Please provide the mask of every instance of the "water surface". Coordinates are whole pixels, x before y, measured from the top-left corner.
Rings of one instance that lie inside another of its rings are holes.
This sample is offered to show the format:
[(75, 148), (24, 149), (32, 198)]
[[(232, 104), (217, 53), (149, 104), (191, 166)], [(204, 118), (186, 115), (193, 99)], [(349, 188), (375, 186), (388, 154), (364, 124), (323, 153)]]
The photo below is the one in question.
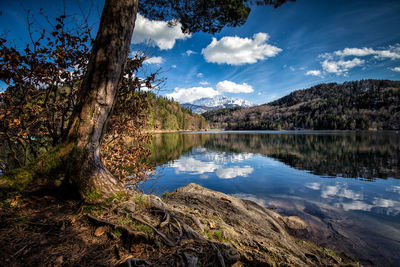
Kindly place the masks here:
[(298, 215), (309, 223), (310, 231), (302, 236), (319, 244), (350, 253), (360, 259), (365, 265), (376, 264), (383, 266), (399, 264), (400, 258), (400, 134), (393, 132), (275, 132), (261, 131), (247, 132), (234, 132), (180, 133), (155, 135), (152, 144), (152, 162), (157, 165), (155, 177), (142, 185), (145, 192), (160, 195), (192, 182), (208, 188), (251, 200), (285, 215)]

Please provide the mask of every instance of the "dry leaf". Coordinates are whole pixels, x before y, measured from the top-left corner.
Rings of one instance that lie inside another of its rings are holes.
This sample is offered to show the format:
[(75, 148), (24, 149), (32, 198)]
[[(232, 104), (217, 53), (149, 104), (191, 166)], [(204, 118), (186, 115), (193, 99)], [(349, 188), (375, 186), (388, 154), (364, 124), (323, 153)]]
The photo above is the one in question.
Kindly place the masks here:
[(105, 233), (106, 229), (106, 227), (102, 226), (103, 227), (98, 227), (95, 231), (94, 235), (97, 237), (101, 236)]
[(215, 223), (211, 222), (209, 222), (209, 225), (210, 229), (216, 229), (216, 227)]

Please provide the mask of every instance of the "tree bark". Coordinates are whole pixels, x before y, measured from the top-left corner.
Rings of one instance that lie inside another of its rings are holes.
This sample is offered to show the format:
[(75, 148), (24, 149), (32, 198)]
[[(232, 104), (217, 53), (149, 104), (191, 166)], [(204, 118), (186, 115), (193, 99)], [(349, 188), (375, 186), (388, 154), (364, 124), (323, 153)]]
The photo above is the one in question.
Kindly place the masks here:
[(68, 179), (76, 186), (83, 197), (92, 192), (97, 192), (107, 195), (123, 188), (120, 183), (104, 166), (100, 157), (100, 150), (104, 134), (115, 103), (119, 80), (123, 72), (130, 47), (131, 40), (137, 14), (138, 0), (106, 0), (102, 14), (99, 29), (92, 50), (86, 75), (79, 92), (80, 103), (75, 111), (75, 115), (65, 144), (71, 149), (70, 153), (73, 164), (69, 168)]

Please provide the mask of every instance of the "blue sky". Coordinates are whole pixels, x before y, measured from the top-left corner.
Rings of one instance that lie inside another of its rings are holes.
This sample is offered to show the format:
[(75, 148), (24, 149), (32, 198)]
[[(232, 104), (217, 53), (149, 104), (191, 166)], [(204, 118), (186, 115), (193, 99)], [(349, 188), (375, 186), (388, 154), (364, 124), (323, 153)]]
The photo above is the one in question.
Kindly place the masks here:
[[(142, 17), (138, 18), (131, 49), (135, 51), (141, 49), (149, 51), (152, 57), (145, 66), (146, 71), (162, 68), (162, 75), (168, 79), (158, 93), (173, 97), (181, 102), (192, 101), (201, 97), (220, 95), (245, 99), (257, 104), (265, 103), (283, 96), (294, 90), (306, 88), (316, 84), (328, 82), (341, 82), (365, 78), (400, 80), (400, 1), (340, 0), (323, 1), (315, 0), (299, 0), (294, 3), (290, 2), (277, 9), (270, 7), (254, 7), (246, 24), (236, 28), (226, 28), (216, 35), (197, 33), (187, 36), (178, 29), (167, 28), (166, 23), (150, 21)], [(55, 13), (62, 9), (62, 1), (27, 1), (13, 2), (1, 0), (0, 10), (4, 13), (0, 17), (1, 32), (10, 28), (9, 38), (14, 38), (21, 42), (26, 38), (25, 14), (22, 8), (36, 10), (41, 7)], [(67, 2), (68, 11), (79, 13), (76, 1)], [(95, 7), (92, 17), (94, 25), (99, 18)], [(101, 9), (101, 1), (93, 1), (97, 9)], [(87, 2), (81, 5), (87, 10)]]

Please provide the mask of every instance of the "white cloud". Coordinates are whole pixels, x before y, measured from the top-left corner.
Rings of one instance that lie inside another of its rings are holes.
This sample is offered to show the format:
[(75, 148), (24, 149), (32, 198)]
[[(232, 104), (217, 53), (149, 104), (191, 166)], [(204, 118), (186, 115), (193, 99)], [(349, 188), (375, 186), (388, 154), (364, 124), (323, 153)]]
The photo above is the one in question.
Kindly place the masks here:
[(346, 60), (333, 61), (325, 60), (322, 62), (322, 66), (323, 70), (329, 73), (336, 73), (337, 75), (346, 74), (348, 70), (357, 66), (361, 66), (366, 62), (363, 60), (361, 60), (357, 58), (353, 58), (355, 59), (344, 61)]
[(232, 93), (251, 93), (255, 90), (251, 86), (246, 83), (238, 84), (231, 81), (223, 80), (225, 81), (219, 82), (216, 86), (217, 90), (221, 93), (225, 92)]
[(247, 38), (241, 38), (237, 36), (229, 36), (221, 38), (219, 42), (216, 38), (212, 38), (212, 41), (206, 48), (202, 49), (202, 53), (206, 61), (214, 63), (236, 65), (251, 64), (255, 63), (259, 60), (265, 60), (266, 58), (275, 56), (283, 50), (279, 48), (266, 43), (269, 37), (269, 35), (265, 33), (258, 33), (253, 36), (253, 39)]
[(200, 78), (202, 78), (204, 76), (203, 73), (198, 73), (196, 76)]
[(253, 168), (249, 166), (242, 167), (234, 166), (236, 167), (226, 168), (218, 168), (216, 172), (216, 174), (219, 178), (224, 179), (230, 179), (234, 178), (238, 176), (246, 177), (254, 171), (254, 169)]
[(135, 25), (132, 42), (135, 44), (144, 43), (150, 42), (153, 46), (158, 46), (162, 50), (172, 49), (175, 44), (176, 40), (189, 38), (190, 36), (182, 32), (180, 23), (173, 27), (168, 27), (168, 22), (160, 21), (153, 21), (149, 20), (138, 13)]
[(375, 53), (375, 50), (370, 48), (365, 48), (365, 47), (363, 48), (344, 48), (346, 49), (336, 51), (335, 54), (339, 56), (367, 56)]
[(196, 54), (198, 53), (192, 50), (188, 50), (184, 53), (188, 56), (190, 56), (192, 54)]
[(196, 100), (202, 98), (209, 97), (213, 97), (220, 94), (219, 92), (211, 87), (193, 87), (191, 88), (175, 88), (173, 93), (167, 94), (166, 96), (170, 98), (174, 98), (177, 101), (181, 103), (191, 103)]
[[(363, 70), (367, 67), (364, 67), (377, 62), (372, 59), (387, 60), (400, 60), (400, 43), (389, 46), (385, 48), (377, 49), (365, 47), (359, 48), (346, 48), (330, 53), (324, 53), (318, 56), (324, 60), (321, 63), (323, 71), (321, 74), (323, 75), (327, 73), (334, 73), (337, 75), (347, 75), (347, 72), (352, 68), (359, 66), (364, 65)], [(393, 68), (389, 68), (393, 71), (397, 71), (400, 72), (400, 67)], [(353, 57), (352, 59), (347, 60), (346, 57)], [(364, 57), (364, 59), (360, 59), (359, 57)], [(313, 75), (310, 71), (309, 75)]]
[(176, 66), (175, 64), (170, 67), (176, 69), (177, 68), (177, 64)]
[(309, 76), (309, 75), (316, 76), (321, 76), (321, 71), (319, 70), (310, 70), (306, 72), (306, 75)]
[(146, 64), (161, 64), (165, 61), (164, 60), (162, 57), (158, 56), (159, 57), (152, 57), (146, 59), (146, 61), (145, 59), (143, 63)]
[(202, 85), (208, 85), (210, 83), (206, 81), (203, 81), (199, 83)]
[(387, 58), (392, 60), (399, 59), (400, 59), (400, 44), (397, 44), (393, 46), (388, 47), (390, 48), (380, 50), (376, 50), (371, 48), (363, 47), (365, 48), (346, 48), (342, 50), (337, 51), (334, 53), (338, 56), (344, 57), (349, 56), (356, 56), (360, 57), (365, 56), (374, 56), (374, 58), (381, 59), (385, 59)]

